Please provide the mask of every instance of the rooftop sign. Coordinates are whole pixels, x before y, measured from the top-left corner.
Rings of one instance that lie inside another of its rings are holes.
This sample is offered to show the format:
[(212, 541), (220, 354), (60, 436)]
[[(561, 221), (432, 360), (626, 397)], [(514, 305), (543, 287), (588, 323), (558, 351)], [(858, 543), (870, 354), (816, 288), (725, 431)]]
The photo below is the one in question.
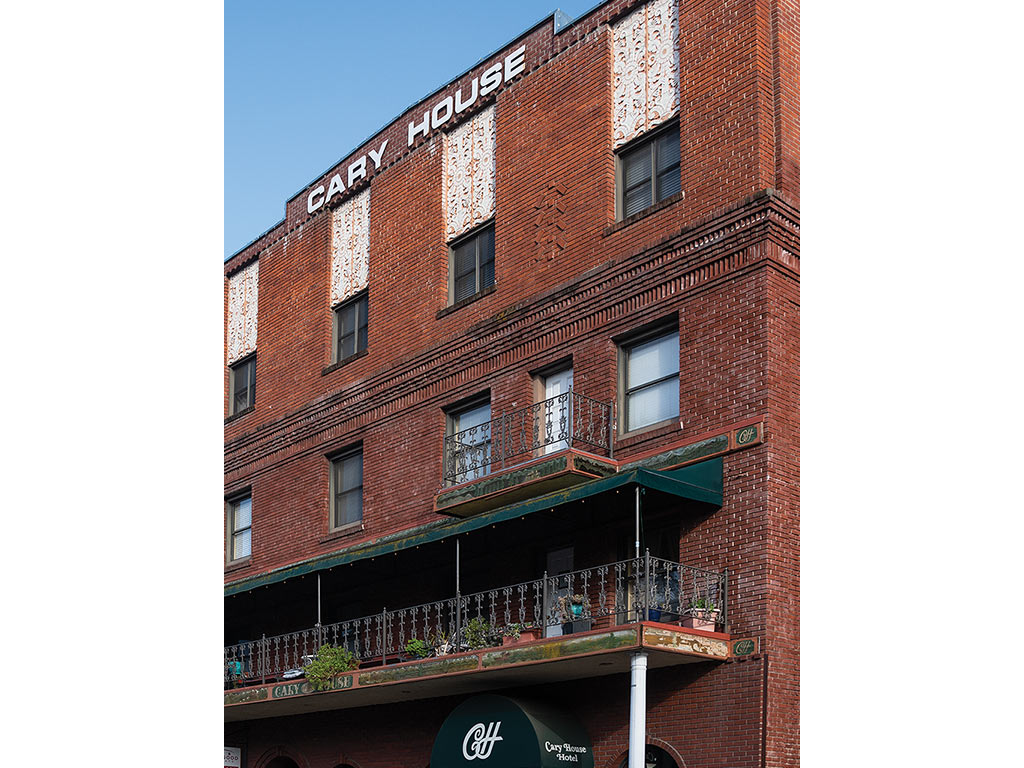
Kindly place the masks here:
[[(525, 44), (506, 56), (491, 63), (480, 75), (473, 78), (468, 93), (464, 93), (461, 87), (443, 97), (431, 108), (424, 111), (421, 120), (418, 116), (409, 122), (407, 128), (408, 147), (412, 146), (418, 137), (426, 137), (456, 116), (462, 113), (512, 79), (525, 71)], [(343, 193), (354, 184), (380, 169), (383, 164), (389, 142), (386, 138), (380, 145), (359, 157), (349, 165), (345, 174), (335, 173), (327, 184), (321, 184), (310, 190), (307, 196), (307, 213), (311, 214), (330, 202), (336, 196)], [(372, 171), (369, 170), (368, 160), (373, 163)]]

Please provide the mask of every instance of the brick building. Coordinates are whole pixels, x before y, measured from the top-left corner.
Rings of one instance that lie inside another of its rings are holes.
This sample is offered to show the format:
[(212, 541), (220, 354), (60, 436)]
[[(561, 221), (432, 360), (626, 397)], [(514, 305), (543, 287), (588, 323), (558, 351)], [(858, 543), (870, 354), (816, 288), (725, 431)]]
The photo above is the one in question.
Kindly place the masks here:
[[(798, 763), (799, 93), (798, 6), (787, 0), (614, 0), (572, 21), (558, 11), (404, 113), (286, 203), (285, 219), (225, 263), (225, 759), (244, 768), (289, 768), (574, 765), (620, 768), (634, 743), (632, 766), (789, 766)], [(319, 689), (302, 670), (323, 644), (346, 649), (359, 663)]]

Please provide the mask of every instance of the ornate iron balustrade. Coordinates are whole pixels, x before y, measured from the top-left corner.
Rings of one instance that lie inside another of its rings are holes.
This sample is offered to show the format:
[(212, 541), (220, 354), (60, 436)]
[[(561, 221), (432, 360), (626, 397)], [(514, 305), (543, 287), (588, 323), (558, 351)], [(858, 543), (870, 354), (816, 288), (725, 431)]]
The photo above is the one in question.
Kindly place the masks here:
[(503, 415), (483, 423), (444, 437), (443, 473), (445, 484), (453, 485), (482, 477), (497, 468), (512, 466), (535, 456), (581, 445), (613, 458), (613, 406), (570, 391)]
[(347, 647), (365, 664), (383, 664), (492, 646), (501, 644), (503, 634), (517, 624), (535, 627), (546, 637), (648, 620), (678, 622), (700, 618), (717, 628), (728, 627), (727, 603), (728, 571), (716, 573), (647, 555), (552, 576), (545, 573), (540, 579), (449, 598), (321, 626), (225, 647), (225, 682), (253, 684), (278, 679), (287, 672), (297, 677), (306, 657), (311, 657), (324, 644)]

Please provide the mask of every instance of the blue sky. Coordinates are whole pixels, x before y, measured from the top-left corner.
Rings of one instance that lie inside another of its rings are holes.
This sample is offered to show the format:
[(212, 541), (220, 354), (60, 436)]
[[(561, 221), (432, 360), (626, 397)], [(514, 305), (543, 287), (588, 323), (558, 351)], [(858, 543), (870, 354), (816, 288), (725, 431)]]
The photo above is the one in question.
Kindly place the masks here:
[(285, 201), (407, 108), (559, 8), (574, 19), (594, 7), (597, 0), (517, 0), (508, 3), (455, 0), (439, 3), (380, 0), (368, 3), (298, 0), (291, 2), (260, 0), (225, 0), (225, 204), (224, 249), (227, 258), (283, 218)]

